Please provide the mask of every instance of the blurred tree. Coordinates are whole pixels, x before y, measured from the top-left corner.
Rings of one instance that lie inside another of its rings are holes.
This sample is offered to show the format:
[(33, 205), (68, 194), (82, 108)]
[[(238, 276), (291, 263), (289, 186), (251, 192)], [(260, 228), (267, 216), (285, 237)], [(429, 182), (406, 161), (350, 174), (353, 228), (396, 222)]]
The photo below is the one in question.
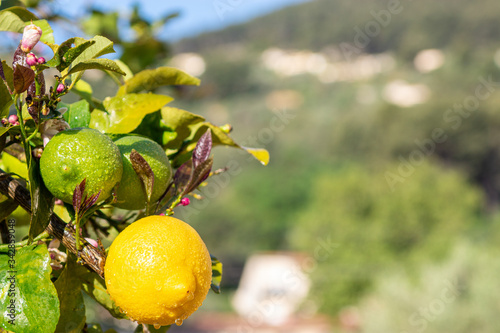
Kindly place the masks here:
[(82, 27), (84, 32), (89, 35), (104, 35), (110, 39), (122, 49), (122, 53), (120, 59), (128, 65), (134, 73), (152, 66), (152, 65), (162, 63), (169, 54), (170, 50), (166, 42), (159, 39), (158, 34), (159, 30), (172, 19), (178, 16), (178, 13), (168, 14), (155, 21), (148, 20), (140, 14), (140, 4), (135, 4), (131, 15), (128, 19), (128, 32), (133, 36), (120, 36), (118, 33), (118, 12), (112, 12), (105, 13), (94, 8), (90, 13), (82, 22)]
[(323, 310), (333, 314), (345, 306), (353, 304), (371, 287), (373, 280), (395, 266), (410, 269), (422, 260), (430, 261), (444, 258), (456, 237), (467, 234), (478, 220), (483, 207), (481, 191), (466, 182), (462, 174), (441, 169), (430, 164), (423, 164), (402, 184), (392, 192), (384, 177), (384, 172), (371, 172), (362, 167), (353, 165), (319, 174), (311, 185), (312, 194), (308, 205), (296, 216), (296, 224), (289, 233), (290, 248), (308, 252), (317, 260), (318, 268), (310, 274), (315, 284), (315, 294)]
[(500, 273), (500, 265), (497, 259), (500, 254), (496, 244), (483, 245), (463, 241), (454, 246), (448, 259), (438, 265), (423, 266), (416, 276), (409, 276), (400, 270), (393, 271), (377, 278), (375, 290), (360, 302), (359, 311), (361, 326), (360, 332), (366, 333), (385, 332), (400, 332), (415, 333), (424, 331), (429, 333), (448, 332), (464, 333), (473, 332), (493, 333), (500, 331), (500, 325), (497, 318), (500, 307), (498, 300), (500, 289), (497, 278)]

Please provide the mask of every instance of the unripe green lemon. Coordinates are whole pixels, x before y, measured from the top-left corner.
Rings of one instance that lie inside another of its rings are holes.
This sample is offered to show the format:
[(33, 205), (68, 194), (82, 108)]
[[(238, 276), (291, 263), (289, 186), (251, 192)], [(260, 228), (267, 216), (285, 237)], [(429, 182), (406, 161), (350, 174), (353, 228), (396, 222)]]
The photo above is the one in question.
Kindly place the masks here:
[(162, 147), (154, 141), (140, 136), (127, 136), (115, 141), (122, 155), (123, 163), (123, 174), (117, 192), (117, 196), (118, 202), (114, 205), (119, 208), (134, 210), (142, 209), (146, 207), (146, 195), (141, 180), (133, 168), (130, 159), (130, 154), (134, 148), (148, 163), (154, 174), (154, 182), (151, 202), (157, 201), (165, 191), (172, 177), (172, 169), (167, 156)]
[(109, 197), (113, 188), (122, 177), (123, 167), (120, 151), (109, 137), (94, 129), (86, 128), (75, 128), (60, 132), (51, 139), (43, 151), (40, 161), (40, 169), (43, 180), (46, 186), (53, 195), (67, 203), (72, 203), (73, 191), (86, 178), (86, 187), (85, 192), (89, 195), (95, 194), (101, 191), (99, 202)]

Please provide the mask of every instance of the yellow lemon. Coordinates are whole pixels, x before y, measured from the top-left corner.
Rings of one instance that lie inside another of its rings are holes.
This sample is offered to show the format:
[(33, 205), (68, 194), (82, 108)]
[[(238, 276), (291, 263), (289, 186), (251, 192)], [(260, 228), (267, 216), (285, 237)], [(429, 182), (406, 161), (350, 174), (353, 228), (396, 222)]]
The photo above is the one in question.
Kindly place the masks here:
[(175, 323), (179, 325), (201, 306), (210, 288), (212, 275), (210, 255), (202, 239), (192, 227), (178, 219), (166, 216), (149, 216), (136, 221), (122, 231), (112, 243), (107, 257), (104, 271), (107, 290), (117, 306), (131, 319), (141, 323), (159, 326), (170, 325)]
[(140, 179), (133, 168), (130, 159), (130, 154), (134, 148), (149, 164), (154, 174), (154, 182), (151, 200), (152, 204), (157, 201), (165, 191), (172, 177), (172, 169), (167, 156), (161, 146), (152, 140), (138, 136), (127, 136), (115, 141), (122, 155), (123, 165), (123, 174), (117, 192), (117, 202), (115, 206), (123, 209), (136, 210), (145, 208), (146, 204), (146, 196)]
[(74, 189), (86, 178), (86, 191), (88, 195), (96, 194), (101, 191), (99, 201), (103, 200), (110, 196), (113, 188), (121, 178), (123, 170), (121, 155), (118, 148), (109, 137), (94, 129), (86, 128), (75, 128), (60, 132), (51, 139), (43, 151), (40, 161), (40, 169), (43, 180), (46, 186), (53, 195), (67, 203), (72, 203)]

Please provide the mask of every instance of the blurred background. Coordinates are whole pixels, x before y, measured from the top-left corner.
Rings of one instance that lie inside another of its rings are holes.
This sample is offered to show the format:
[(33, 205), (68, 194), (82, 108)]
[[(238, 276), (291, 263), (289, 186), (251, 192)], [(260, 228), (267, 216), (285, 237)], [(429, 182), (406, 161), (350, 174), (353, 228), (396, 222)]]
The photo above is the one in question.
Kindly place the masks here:
[[(175, 213), (198, 230), (211, 252), (225, 264), (221, 296), (210, 293), (202, 308), (180, 327), (172, 327), (170, 332), (408, 332), (498, 332), (500, 307), (500, 247), (500, 217), (497, 210), (500, 198), (500, 18), (497, 1), (365, 0), (261, 1), (257, 0), (123, 1), (25, 1), (33, 10), (52, 21), (57, 42), (76, 36), (104, 35), (115, 42), (118, 57), (135, 71), (162, 65), (176, 66), (202, 79), (201, 87), (175, 89), (173, 105), (202, 115), (217, 125), (232, 124), (232, 137), (242, 145), (269, 149), (272, 162), (266, 167), (234, 149), (215, 149), (216, 166), (231, 168), (200, 191), (203, 198)], [(121, 332), (132, 332), (137, 325), (109, 318), (89, 300), (87, 320)], [(86, 78), (102, 98), (115, 92), (116, 85), (101, 73), (89, 72)], [(14, 35), (1, 41), (3, 54), (11, 54), (20, 36)], [(2, 8), (17, 2), (1, 1)]]

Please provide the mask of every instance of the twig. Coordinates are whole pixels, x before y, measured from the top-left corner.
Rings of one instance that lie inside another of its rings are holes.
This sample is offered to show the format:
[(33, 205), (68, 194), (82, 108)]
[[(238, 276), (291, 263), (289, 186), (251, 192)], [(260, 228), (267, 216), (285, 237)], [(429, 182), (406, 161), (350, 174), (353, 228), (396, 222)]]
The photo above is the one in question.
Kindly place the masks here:
[[(66, 223), (54, 213), (50, 219), (49, 224), (45, 231), (56, 238), (59, 239), (68, 250), (81, 258), (85, 264), (101, 276), (104, 277), (105, 254), (90, 244), (83, 238), (81, 241), (83, 247), (79, 254), (77, 254), (75, 238), (75, 231), (74, 227)], [(29, 213), (31, 213), (31, 200), (29, 191), (25, 188), (16, 180), (9, 176), (7, 177), (0, 177), (0, 192), (5, 195), (18, 202), (21, 207)], [(0, 176), (4, 175), (6, 173), (0, 168)]]

